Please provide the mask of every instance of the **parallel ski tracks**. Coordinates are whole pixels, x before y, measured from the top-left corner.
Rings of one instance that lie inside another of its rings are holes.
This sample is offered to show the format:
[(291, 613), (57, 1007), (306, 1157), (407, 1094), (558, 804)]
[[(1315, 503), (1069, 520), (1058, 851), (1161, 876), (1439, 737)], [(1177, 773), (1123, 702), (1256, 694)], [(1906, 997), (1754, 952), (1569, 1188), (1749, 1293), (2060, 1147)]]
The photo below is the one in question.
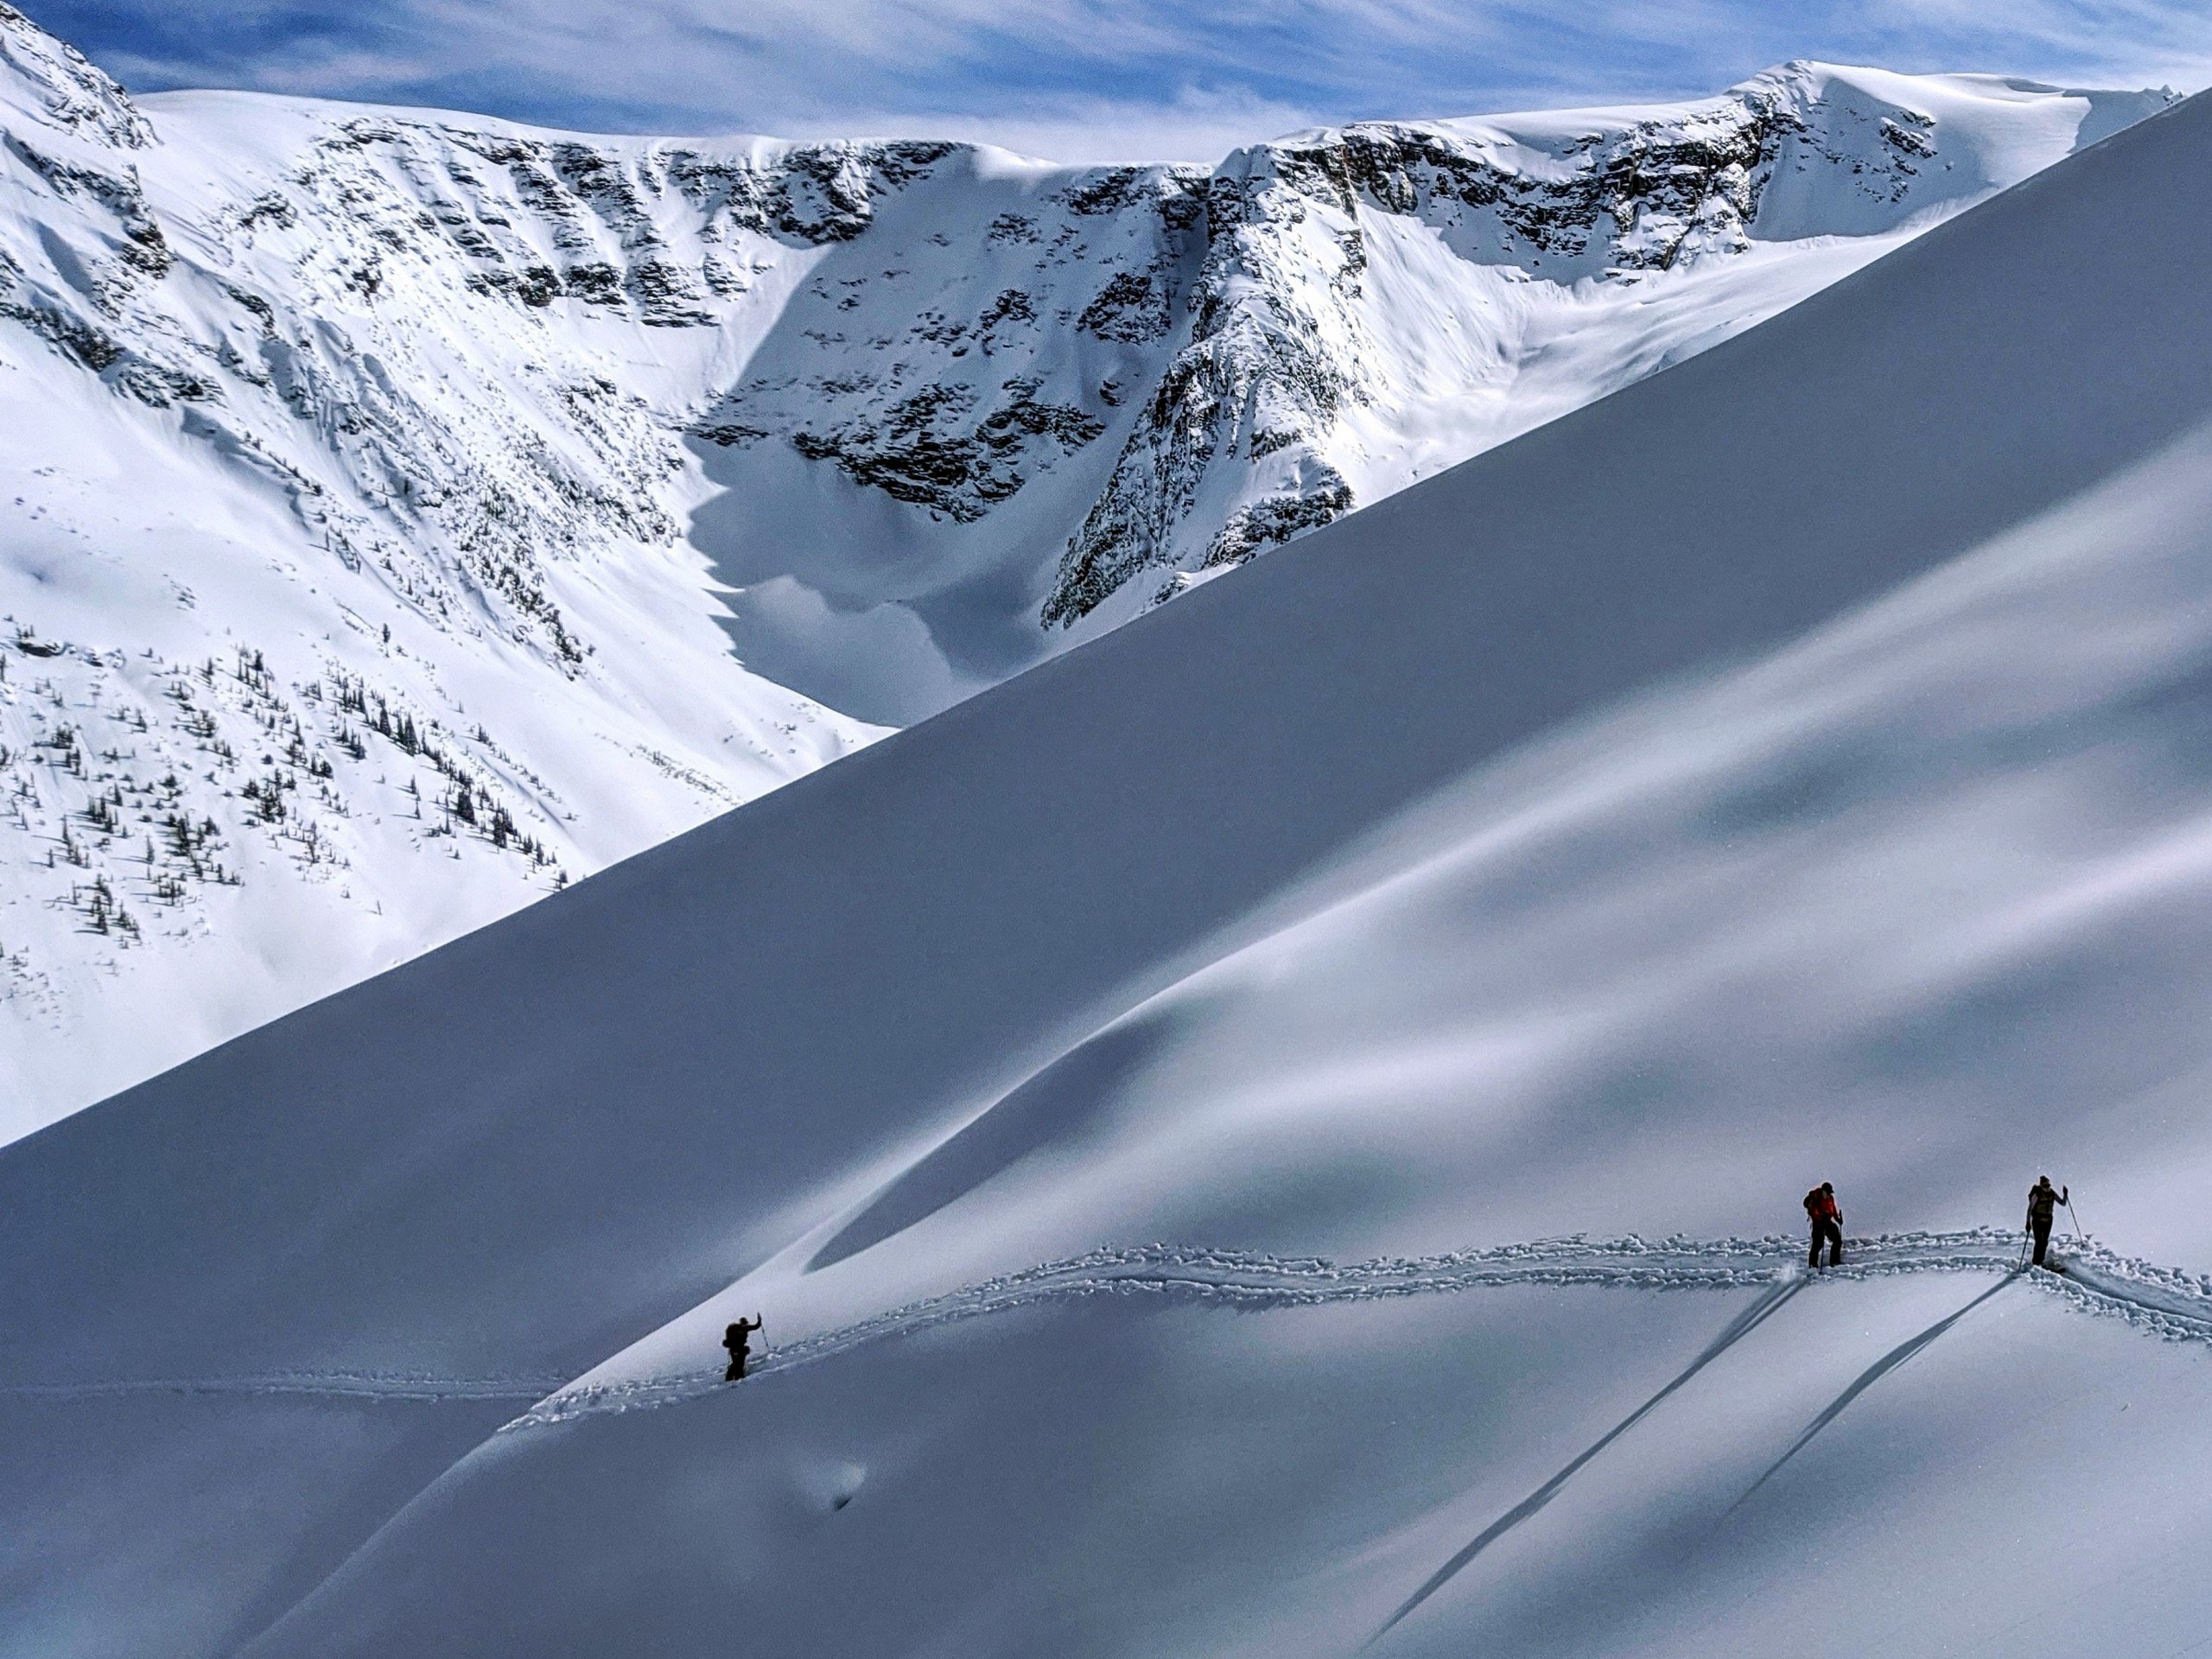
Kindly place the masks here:
[[(1101, 1296), (1132, 1296), (1258, 1310), (1459, 1293), (1485, 1287), (1543, 1285), (1661, 1291), (1730, 1291), (1770, 1286), (1805, 1272), (1793, 1237), (1597, 1241), (1580, 1236), (1353, 1264), (1164, 1245), (1099, 1249), (979, 1282), (766, 1350), (748, 1370), (750, 1378), (791, 1372), (875, 1342), (1039, 1304)], [(0, 1384), (0, 1397), (76, 1401), (144, 1395), (302, 1395), (391, 1401), (518, 1402), (531, 1408), (504, 1426), (502, 1433), (548, 1427), (592, 1416), (667, 1407), (715, 1395), (727, 1386), (717, 1366), (656, 1377), (573, 1383), (547, 1376), (454, 1377), (397, 1372), (292, 1370), (220, 1377)], [(2168, 1339), (2212, 1344), (2212, 1280), (2118, 1255), (2086, 1240), (2057, 1251), (2065, 1273), (2024, 1275), (2034, 1289)], [(2017, 1272), (2020, 1235), (1992, 1228), (1958, 1232), (1912, 1232), (1849, 1242), (1847, 1263), (1820, 1276), (1843, 1282), (1929, 1272)]]

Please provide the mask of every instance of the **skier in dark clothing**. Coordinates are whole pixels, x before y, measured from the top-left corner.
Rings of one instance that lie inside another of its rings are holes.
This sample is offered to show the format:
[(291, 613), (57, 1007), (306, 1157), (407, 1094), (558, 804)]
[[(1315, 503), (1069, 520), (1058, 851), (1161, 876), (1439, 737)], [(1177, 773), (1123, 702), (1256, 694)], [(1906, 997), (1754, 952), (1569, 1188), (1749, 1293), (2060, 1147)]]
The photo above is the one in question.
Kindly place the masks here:
[(2070, 1202), (2066, 1188), (2055, 1188), (2044, 1174), (2029, 1191), (2026, 1224), (2033, 1235), (2032, 1265), (2044, 1266), (2047, 1246), (2053, 1224), (2055, 1206)]
[(750, 1336), (762, 1328), (763, 1321), (757, 1313), (750, 1321), (742, 1319), (728, 1325), (723, 1344), (730, 1357), (724, 1379), (728, 1382), (736, 1382), (744, 1378), (748, 1357), (748, 1345)]
[(1821, 1265), (1822, 1243), (1828, 1244), (1830, 1267), (1841, 1264), (1842, 1239), (1840, 1211), (1831, 1183), (1824, 1182), (1806, 1194), (1803, 1203), (1810, 1222), (1811, 1236), (1808, 1266), (1817, 1269)]

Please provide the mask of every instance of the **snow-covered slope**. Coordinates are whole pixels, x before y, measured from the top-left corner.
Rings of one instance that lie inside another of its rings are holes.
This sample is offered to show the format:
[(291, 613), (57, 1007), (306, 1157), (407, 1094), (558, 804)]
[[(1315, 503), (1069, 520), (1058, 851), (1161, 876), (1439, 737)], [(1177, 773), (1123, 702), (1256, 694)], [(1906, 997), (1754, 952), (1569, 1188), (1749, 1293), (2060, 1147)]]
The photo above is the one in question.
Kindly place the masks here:
[(947, 143), (601, 139), (461, 117), (222, 93), (130, 99), (71, 51), (0, 6), (0, 499), (12, 527), (0, 559), (0, 1137), (22, 1130), (484, 921), (838, 754), (1109, 626), (1192, 582), (1713, 342), (1893, 245), (1914, 229), (2158, 106), (2164, 98), (1792, 66), (1693, 105), (1310, 133), (1205, 168), (1071, 169)]
[(150, 121), (98, 71), (0, 6), (0, 498), (9, 515), (0, 563), (0, 1138), (10, 1137), (498, 915), (862, 744), (874, 730), (749, 673), (732, 657), (705, 561), (680, 540), (681, 448), (639, 391), (690, 385), (694, 365), (653, 362), (634, 329), (533, 328), (501, 300), (465, 306), (465, 256), (420, 234), (417, 196), (344, 147), (336, 120), (245, 100), (215, 122)]
[[(2047, 1645), (2183, 1652), (2209, 1613), (2212, 1257), (2201, 1226), (2212, 1057), (2212, 780), (2202, 732), (2212, 637), (2212, 101), (2198, 99), (2077, 156), (1752, 331), (1316, 533), (1246, 570), (531, 908), (0, 1151), (0, 1643), (41, 1655), (722, 1653), (733, 1643), (826, 1656), (1442, 1653), (1755, 1655), (1816, 1632), (1833, 1652), (1948, 1654)], [(2102, 1247), (2069, 1246), (2068, 1279), (2013, 1272), (2020, 1193), (2040, 1168), (2069, 1180)], [(1796, 1194), (1825, 1177), (1843, 1194), (1857, 1266), (1815, 1282), (1790, 1276)], [(733, 1390), (713, 1382), (724, 1319), (766, 1313), (765, 1374)]]

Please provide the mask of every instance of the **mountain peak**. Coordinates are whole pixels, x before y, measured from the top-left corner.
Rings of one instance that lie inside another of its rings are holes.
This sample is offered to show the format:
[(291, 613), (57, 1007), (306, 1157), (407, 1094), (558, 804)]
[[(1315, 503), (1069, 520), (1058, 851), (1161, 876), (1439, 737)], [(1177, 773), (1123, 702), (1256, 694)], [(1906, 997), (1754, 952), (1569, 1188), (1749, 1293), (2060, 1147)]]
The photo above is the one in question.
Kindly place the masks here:
[(91, 142), (127, 149), (143, 149), (155, 141), (153, 126), (118, 84), (71, 46), (42, 29), (21, 11), (0, 0), (0, 115), (11, 125), (25, 120)]
[(1242, 150), (1217, 167), (1060, 167), (948, 142), (595, 137), (461, 115), (238, 93), (161, 93), (143, 111), (79, 55), (12, 11), (0, 18), (9, 212), (0, 215), (0, 465), (19, 532), (0, 557), (0, 785), (18, 804), (0, 817), (0, 1077), (30, 1125), (626, 856), (1233, 570), (1258, 556), (1728, 337), (2069, 150), (2107, 101), (1856, 71), (1783, 75), (1690, 104), (1335, 127)]

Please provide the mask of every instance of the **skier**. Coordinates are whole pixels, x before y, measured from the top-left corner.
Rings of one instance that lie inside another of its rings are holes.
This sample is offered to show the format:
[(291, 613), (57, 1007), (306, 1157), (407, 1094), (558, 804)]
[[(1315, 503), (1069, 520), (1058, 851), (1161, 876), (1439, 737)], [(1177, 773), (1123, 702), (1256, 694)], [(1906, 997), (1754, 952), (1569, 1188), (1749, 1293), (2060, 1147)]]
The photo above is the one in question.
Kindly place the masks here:
[(2029, 1191), (2026, 1225), (2033, 1233), (2032, 1265), (2045, 1266), (2045, 1255), (2056, 1205), (2071, 1202), (2065, 1188), (2054, 1188), (2047, 1175), (2043, 1175)]
[(748, 1357), (748, 1345), (750, 1336), (762, 1328), (763, 1320), (758, 1313), (749, 1322), (742, 1318), (727, 1326), (723, 1344), (729, 1352), (729, 1360), (725, 1378), (726, 1382), (737, 1382), (744, 1378)]
[(1810, 1223), (1811, 1236), (1808, 1267), (1820, 1268), (1822, 1243), (1826, 1241), (1830, 1251), (1828, 1266), (1840, 1265), (1842, 1246), (1841, 1217), (1832, 1184), (1825, 1181), (1807, 1194), (1803, 1202)]

